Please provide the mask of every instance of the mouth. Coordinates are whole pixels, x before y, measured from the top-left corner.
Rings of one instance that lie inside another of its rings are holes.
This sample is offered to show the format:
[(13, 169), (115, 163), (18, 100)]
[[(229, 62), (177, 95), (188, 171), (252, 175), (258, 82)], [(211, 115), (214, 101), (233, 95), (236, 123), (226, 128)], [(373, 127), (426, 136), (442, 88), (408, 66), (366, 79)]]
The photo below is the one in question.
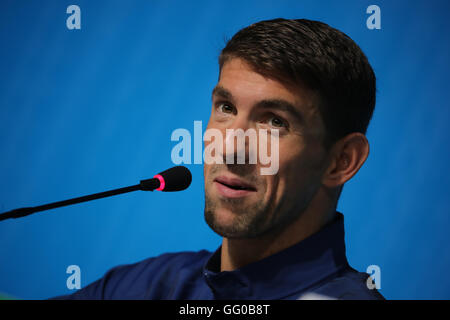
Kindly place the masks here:
[(227, 198), (238, 198), (246, 196), (256, 192), (257, 190), (255, 186), (242, 180), (236, 178), (224, 177), (226, 176), (221, 176), (214, 179), (214, 184), (215, 184), (220, 195)]

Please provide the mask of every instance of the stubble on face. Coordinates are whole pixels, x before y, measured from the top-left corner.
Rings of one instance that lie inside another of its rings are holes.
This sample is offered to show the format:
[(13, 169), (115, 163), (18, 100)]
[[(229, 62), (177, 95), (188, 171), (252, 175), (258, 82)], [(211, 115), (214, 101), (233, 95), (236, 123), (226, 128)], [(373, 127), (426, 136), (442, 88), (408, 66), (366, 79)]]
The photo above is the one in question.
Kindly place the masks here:
[[(224, 165), (210, 165), (208, 176), (208, 181), (205, 181), (205, 212), (204, 210), (205, 219), (210, 228), (222, 237), (233, 238), (253, 238), (258, 236), (265, 232), (266, 226), (268, 223), (268, 216), (271, 210), (271, 206), (266, 204), (262, 198), (255, 202), (239, 198), (221, 198), (220, 200), (210, 193), (209, 187), (212, 187), (213, 179), (218, 176), (222, 172), (227, 171)], [(245, 176), (247, 181), (251, 181), (258, 186), (258, 194), (263, 197), (266, 189), (264, 180), (248, 172)], [(225, 223), (219, 220), (218, 213), (219, 210), (225, 210), (232, 213), (233, 217), (231, 223)]]
[[(313, 192), (306, 192), (296, 195), (292, 193), (284, 193), (280, 201), (276, 200), (278, 195), (275, 193), (267, 193), (267, 183), (261, 176), (249, 174), (240, 175), (247, 181), (251, 181), (258, 186), (258, 193), (253, 199), (239, 198), (235, 199), (231, 198), (217, 198), (216, 194), (209, 189), (213, 187), (213, 179), (222, 173), (231, 170), (223, 165), (209, 165), (207, 177), (205, 184), (205, 207), (204, 214), (205, 220), (211, 229), (221, 236), (231, 239), (252, 239), (265, 236), (274, 236), (283, 231), (284, 228), (298, 218), (305, 209), (313, 196)], [(240, 166), (240, 174), (242, 174), (242, 168), (246, 166)], [(228, 219), (223, 219), (225, 215)]]

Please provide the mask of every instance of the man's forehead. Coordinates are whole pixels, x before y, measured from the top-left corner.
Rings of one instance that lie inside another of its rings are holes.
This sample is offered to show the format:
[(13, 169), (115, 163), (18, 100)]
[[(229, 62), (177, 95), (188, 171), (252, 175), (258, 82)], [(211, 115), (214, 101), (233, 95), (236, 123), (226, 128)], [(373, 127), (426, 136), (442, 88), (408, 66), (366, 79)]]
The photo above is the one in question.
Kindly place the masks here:
[(271, 99), (285, 100), (295, 106), (298, 111), (308, 116), (313, 116), (318, 112), (317, 103), (317, 95), (312, 91), (300, 84), (296, 85), (288, 83), (282, 82), (274, 77), (264, 75), (255, 71), (250, 64), (239, 58), (232, 58), (223, 64), (220, 74), (219, 81), (212, 91), (213, 98), (215, 96), (231, 100), (233, 99), (238, 100), (240, 95), (251, 96), (255, 101)]

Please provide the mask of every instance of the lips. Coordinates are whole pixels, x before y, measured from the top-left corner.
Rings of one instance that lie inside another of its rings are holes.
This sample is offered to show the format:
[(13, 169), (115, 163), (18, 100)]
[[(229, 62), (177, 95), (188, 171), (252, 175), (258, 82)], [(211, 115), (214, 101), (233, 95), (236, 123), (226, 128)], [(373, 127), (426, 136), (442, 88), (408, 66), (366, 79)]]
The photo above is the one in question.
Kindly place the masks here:
[(220, 195), (230, 198), (237, 198), (247, 196), (257, 191), (255, 186), (240, 179), (236, 178), (221, 176), (214, 179), (214, 182)]

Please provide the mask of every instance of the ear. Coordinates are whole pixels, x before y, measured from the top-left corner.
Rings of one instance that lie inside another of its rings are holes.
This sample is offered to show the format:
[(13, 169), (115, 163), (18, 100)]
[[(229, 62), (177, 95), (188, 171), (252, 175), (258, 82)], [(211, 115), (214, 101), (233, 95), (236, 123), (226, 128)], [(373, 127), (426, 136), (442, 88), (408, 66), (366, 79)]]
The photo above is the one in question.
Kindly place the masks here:
[(351, 133), (335, 143), (330, 153), (330, 159), (328, 167), (325, 172), (322, 179), (323, 185), (332, 188), (341, 186), (355, 175), (367, 159), (369, 152), (369, 144), (365, 135), (361, 133)]

